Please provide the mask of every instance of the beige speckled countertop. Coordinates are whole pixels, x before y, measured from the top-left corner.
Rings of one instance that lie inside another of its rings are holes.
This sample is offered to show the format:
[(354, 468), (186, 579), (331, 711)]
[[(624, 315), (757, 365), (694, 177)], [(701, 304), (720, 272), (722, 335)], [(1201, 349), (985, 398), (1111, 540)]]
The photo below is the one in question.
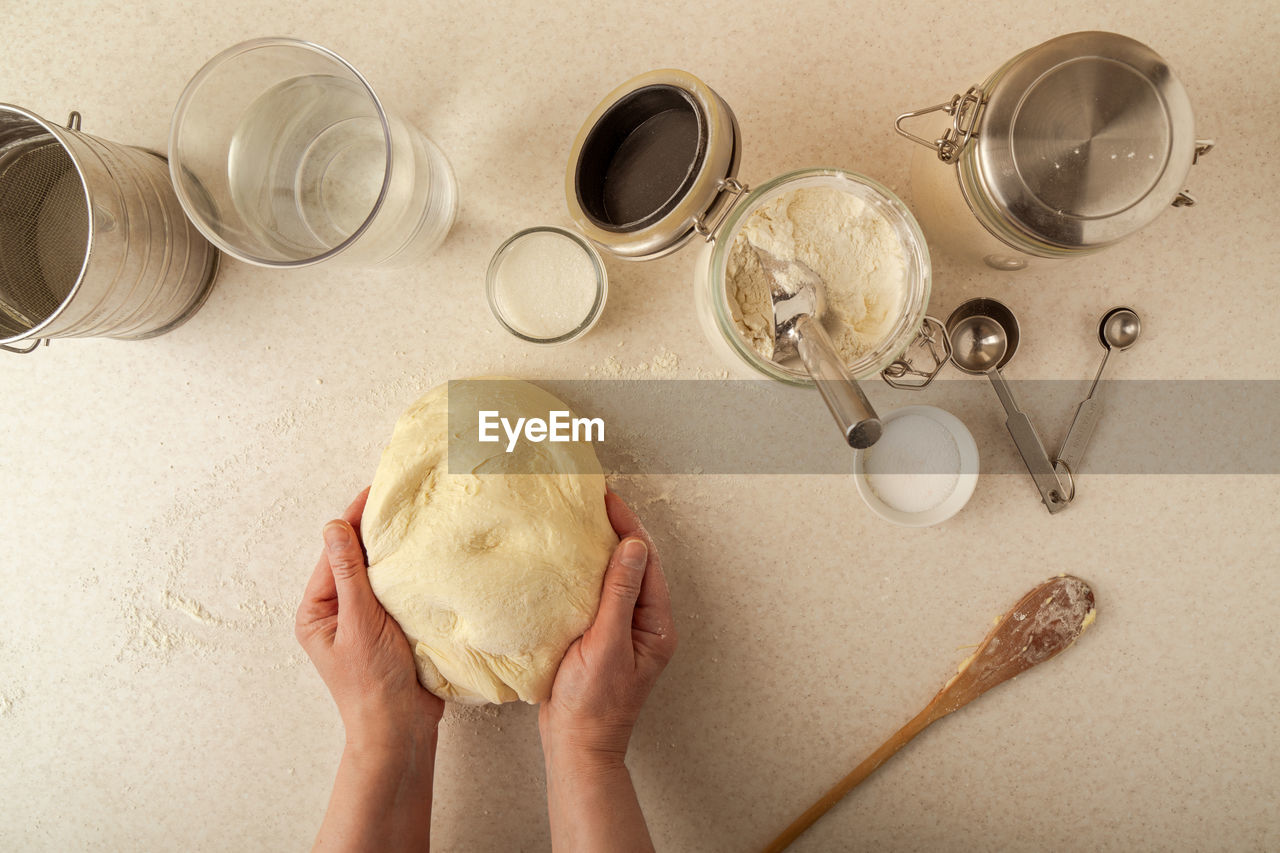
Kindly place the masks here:
[[(0, 470), (4, 564), (0, 571), (0, 847), (12, 850), (288, 850), (307, 846), (320, 821), (343, 736), (327, 693), (292, 638), (291, 616), (319, 545), (319, 529), (369, 480), (395, 415), (427, 386), (466, 374), (581, 377), (613, 355), (630, 372), (659, 358), (666, 376), (720, 370), (690, 311), (693, 252), (642, 265), (609, 261), (612, 291), (604, 320), (580, 343), (543, 351), (504, 335), (485, 308), (482, 271), (496, 244), (520, 226), (564, 222), (563, 162), (581, 119), (613, 85), (652, 67), (682, 66), (708, 81), (736, 110), (746, 143), (741, 175), (755, 182), (800, 166), (836, 165), (869, 173), (908, 197), (909, 143), (893, 134), (893, 115), (946, 98), (1021, 49), (1072, 29), (1115, 29), (1149, 43), (1169, 60), (1191, 92), (1199, 129), (1219, 146), (1192, 174), (1200, 206), (1166, 215), (1134, 239), (1091, 259), (1018, 278), (968, 272), (937, 256), (933, 314), (981, 293), (1010, 301), (1023, 319), (1017, 377), (1088, 376), (1100, 353), (1090, 331), (1101, 308), (1126, 300), (1143, 311), (1144, 339), (1122, 362), (1126, 378), (1280, 378), (1277, 120), (1277, 14), (1272, 2), (989, 3), (964, 9), (931, 3), (431, 3), (75, 2), (6, 0), (0, 98), (54, 119), (80, 109), (87, 132), (163, 148), (171, 108), (187, 77), (220, 48), (261, 34), (303, 36), (339, 51), (449, 154), (463, 199), (455, 232), (423, 269), (400, 275), (321, 269), (279, 274), (228, 262), (207, 306), (178, 332), (147, 342), (59, 341), (31, 356), (0, 358)], [(660, 850), (732, 851), (756, 849), (927, 701), (998, 613), (1047, 575), (1070, 570), (1095, 584), (1099, 621), (1075, 649), (932, 728), (822, 821), (795, 849), (1275, 850), (1280, 847), (1280, 673), (1274, 652), (1280, 601), (1274, 593), (1280, 481), (1274, 476), (1092, 476), (1079, 504), (1051, 519), (1023, 476), (984, 476), (970, 505), (948, 525), (916, 532), (887, 527), (862, 507), (849, 477), (625, 477), (614, 484), (647, 518), (667, 562), (683, 645), (641, 718), (629, 763)], [(434, 832), (438, 850), (542, 850), (549, 846), (535, 709), (510, 706), (448, 715), (441, 736)], [(982, 449), (1008, 447), (993, 397), (989, 421), (970, 424)], [(1042, 416), (1047, 445), (1060, 442), (1070, 409)]]

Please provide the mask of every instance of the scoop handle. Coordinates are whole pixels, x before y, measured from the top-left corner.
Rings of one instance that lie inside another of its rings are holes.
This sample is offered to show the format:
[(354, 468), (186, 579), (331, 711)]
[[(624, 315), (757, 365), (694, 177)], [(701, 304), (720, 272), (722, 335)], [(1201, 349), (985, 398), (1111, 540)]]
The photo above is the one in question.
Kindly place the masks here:
[(879, 439), (882, 432), (882, 424), (866, 395), (849, 375), (831, 339), (822, 324), (811, 315), (803, 315), (796, 320), (793, 333), (796, 340), (797, 352), (849, 445), (857, 450), (869, 447)]

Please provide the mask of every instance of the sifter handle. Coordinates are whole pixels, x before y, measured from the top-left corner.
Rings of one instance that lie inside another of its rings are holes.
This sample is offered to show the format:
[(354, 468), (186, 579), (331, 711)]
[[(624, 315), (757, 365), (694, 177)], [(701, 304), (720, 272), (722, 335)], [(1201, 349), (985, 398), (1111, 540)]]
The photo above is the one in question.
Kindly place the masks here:
[(13, 353), (24, 354), (29, 353), (33, 351), (42, 344), (48, 345), (49, 339), (36, 339), (24, 347), (20, 347), (6, 344), (0, 344), (0, 350)]

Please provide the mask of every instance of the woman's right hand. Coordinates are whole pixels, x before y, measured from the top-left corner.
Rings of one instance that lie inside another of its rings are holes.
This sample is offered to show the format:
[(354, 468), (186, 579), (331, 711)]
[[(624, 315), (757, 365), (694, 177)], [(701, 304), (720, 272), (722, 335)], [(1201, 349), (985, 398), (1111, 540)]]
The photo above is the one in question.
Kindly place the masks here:
[(610, 522), (621, 539), (610, 560), (604, 576), (600, 605), (592, 626), (568, 648), (554, 680), (550, 699), (540, 708), (539, 721), (544, 748), (576, 763), (621, 765), (634, 726), (644, 702), (678, 645), (668, 589), (657, 551), (637, 516), (615, 493), (608, 492), (605, 499)]

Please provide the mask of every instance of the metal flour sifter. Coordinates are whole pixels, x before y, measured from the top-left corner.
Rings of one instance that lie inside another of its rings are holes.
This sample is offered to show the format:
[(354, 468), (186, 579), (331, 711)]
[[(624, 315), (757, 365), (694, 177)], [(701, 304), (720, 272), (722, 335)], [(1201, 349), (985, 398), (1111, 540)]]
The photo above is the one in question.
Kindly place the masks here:
[(52, 338), (88, 336), (139, 339), (161, 335), (188, 319), (206, 299), (218, 267), (218, 253), (188, 221), (173, 192), (165, 160), (155, 153), (95, 138), (80, 131), (80, 115), (73, 112), (65, 129), (21, 108), (0, 103), (0, 350), (26, 353)]

